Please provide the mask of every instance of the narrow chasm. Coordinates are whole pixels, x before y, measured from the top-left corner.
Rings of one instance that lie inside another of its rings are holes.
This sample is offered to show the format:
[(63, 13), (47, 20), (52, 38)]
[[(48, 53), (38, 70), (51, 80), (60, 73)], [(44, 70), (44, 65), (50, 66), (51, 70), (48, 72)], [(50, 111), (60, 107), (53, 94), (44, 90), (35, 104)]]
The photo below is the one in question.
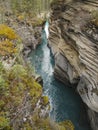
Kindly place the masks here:
[[(43, 29), (42, 34), (42, 43), (38, 46), (36, 50), (31, 53), (29, 57), (33, 66), (34, 66), (35, 73), (36, 73), (42, 76), (43, 81), (43, 85), (44, 95), (46, 95), (49, 97), (50, 103), (50, 108), (51, 106), (50, 113), (50, 118), (58, 122), (66, 120), (71, 120), (75, 126), (75, 130), (91, 130), (89, 122), (87, 117), (86, 110), (86, 109), (80, 97), (75, 90), (70, 87), (66, 85), (65, 85), (56, 79), (55, 78), (53, 73), (54, 71), (54, 67), (55, 63), (54, 58), (51, 52), (51, 51), (47, 45), (48, 43), (45, 31)], [(47, 24), (46, 25), (47, 27)]]

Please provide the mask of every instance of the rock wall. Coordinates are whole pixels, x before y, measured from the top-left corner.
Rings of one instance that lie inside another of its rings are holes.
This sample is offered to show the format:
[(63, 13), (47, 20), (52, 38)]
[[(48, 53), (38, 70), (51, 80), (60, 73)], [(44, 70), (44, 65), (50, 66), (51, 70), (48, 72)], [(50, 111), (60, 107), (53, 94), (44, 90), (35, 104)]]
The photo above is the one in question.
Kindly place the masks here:
[(54, 73), (56, 77), (60, 80), (65, 83), (78, 84), (77, 86), (77, 90), (80, 95), (82, 99), (87, 105), (89, 110), (88, 111), (89, 116), (93, 130), (97, 130), (98, 126), (97, 120), (98, 120), (97, 116), (98, 108), (98, 27), (95, 26), (92, 21), (92, 17), (93, 13), (98, 7), (98, 1), (96, 0), (88, 0), (82, 1), (84, 0), (78, 1), (69, 1), (67, 2), (63, 0), (60, 0), (56, 3), (51, 5), (51, 9), (52, 9), (51, 13), (50, 24), (50, 30), (49, 28), (50, 34), (49, 41), (49, 45), (55, 58), (55, 68)]

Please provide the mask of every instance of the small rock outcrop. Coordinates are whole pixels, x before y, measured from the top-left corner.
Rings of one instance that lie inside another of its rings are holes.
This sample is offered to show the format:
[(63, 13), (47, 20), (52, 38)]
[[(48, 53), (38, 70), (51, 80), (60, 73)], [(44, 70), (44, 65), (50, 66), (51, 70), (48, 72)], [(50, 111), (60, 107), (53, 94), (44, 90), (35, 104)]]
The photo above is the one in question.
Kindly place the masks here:
[(26, 56), (30, 53), (32, 49), (36, 49), (37, 45), (39, 45), (41, 42), (41, 34), (42, 28), (41, 27), (37, 27), (33, 28), (32, 26), (24, 25), (21, 26), (19, 23), (18, 25), (15, 29), (20, 37), (21, 37), (23, 45), (24, 45), (23, 52), (24, 55)]
[(16, 31), (20, 38), (22, 43), (23, 43), (23, 53), (26, 57), (31, 51), (31, 50), (36, 49), (37, 45), (39, 45), (41, 42), (41, 35), (42, 29), (41, 25), (37, 26), (34, 27), (31, 23), (30, 25), (24, 21), (19, 21), (16, 16), (14, 19), (12, 14), (12, 18), (10, 17), (5, 18), (7, 19), (6, 22), (8, 25), (9, 26), (13, 28), (15, 31), (16, 29)]
[(98, 1), (96, 0), (81, 0), (77, 1), (73, 0), (67, 2), (63, 0), (60, 0), (54, 4), (51, 5), (52, 13), (51, 11), (50, 26), (50, 30), (49, 28), (50, 34), (49, 41), (49, 45), (55, 58), (55, 68), (54, 73), (56, 77), (60, 80), (65, 83), (78, 84), (77, 86), (77, 90), (81, 97), (83, 101), (87, 104), (89, 116), (93, 130), (97, 130), (98, 126), (97, 119), (98, 121), (98, 27), (92, 22), (93, 20), (93, 15), (96, 11), (98, 7)]

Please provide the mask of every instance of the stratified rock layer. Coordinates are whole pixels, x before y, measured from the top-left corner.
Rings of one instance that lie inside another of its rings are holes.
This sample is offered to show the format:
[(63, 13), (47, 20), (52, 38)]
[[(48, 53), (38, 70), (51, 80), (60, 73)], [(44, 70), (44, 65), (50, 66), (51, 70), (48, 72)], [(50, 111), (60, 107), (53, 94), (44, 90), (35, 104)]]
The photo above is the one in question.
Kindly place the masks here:
[(95, 10), (97, 10), (98, 6), (98, 1), (96, 0), (89, 0), (78, 2), (73, 1), (69, 2), (65, 2), (60, 0), (56, 5), (56, 3), (51, 6), (52, 10), (50, 24), (50, 29), (49, 46), (50, 46), (55, 58), (55, 69), (54, 73), (56, 77), (60, 80), (65, 83), (67, 82), (73, 84), (78, 84), (77, 89), (81, 97), (91, 110), (89, 110), (89, 117), (93, 116), (91, 117), (94, 119), (90, 121), (93, 123), (91, 123), (94, 130), (97, 130), (98, 126), (97, 128), (96, 122), (94, 122), (96, 116), (94, 116), (98, 111), (98, 28), (91, 22), (92, 20), (92, 15)]

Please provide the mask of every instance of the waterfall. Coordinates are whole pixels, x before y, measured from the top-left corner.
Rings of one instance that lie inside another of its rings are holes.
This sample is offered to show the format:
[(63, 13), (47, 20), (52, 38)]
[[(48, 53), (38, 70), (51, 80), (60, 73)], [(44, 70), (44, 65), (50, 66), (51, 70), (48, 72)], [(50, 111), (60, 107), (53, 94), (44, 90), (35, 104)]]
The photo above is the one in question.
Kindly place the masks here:
[(46, 38), (48, 39), (49, 35), (49, 23), (50, 22), (46, 21), (44, 29), (46, 34)]

